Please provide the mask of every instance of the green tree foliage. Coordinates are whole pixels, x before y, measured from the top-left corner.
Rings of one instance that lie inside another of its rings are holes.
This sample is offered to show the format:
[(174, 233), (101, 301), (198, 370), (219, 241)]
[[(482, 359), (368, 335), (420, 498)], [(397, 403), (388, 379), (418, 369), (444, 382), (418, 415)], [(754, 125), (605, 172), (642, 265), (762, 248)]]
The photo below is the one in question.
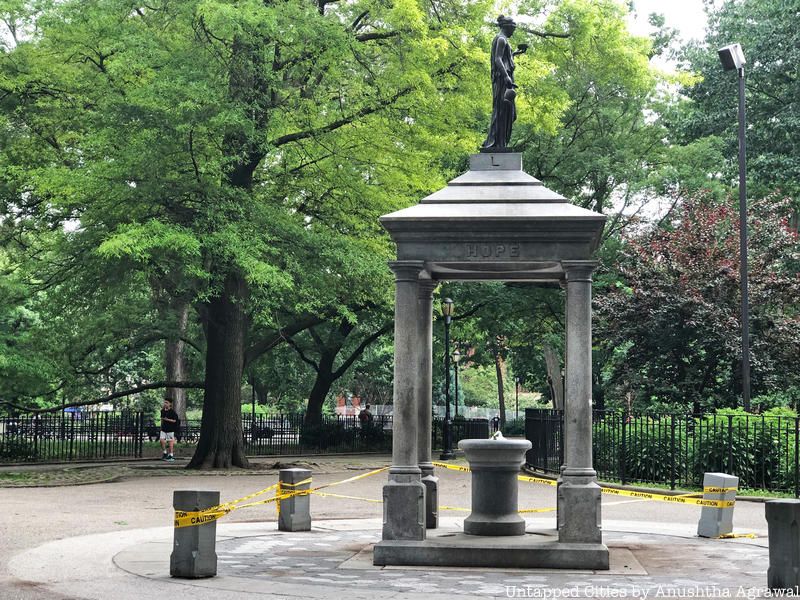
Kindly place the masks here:
[[(696, 199), (685, 204), (670, 229), (652, 228), (628, 239), (621, 249), (619, 264), (605, 266), (617, 272), (608, 288), (597, 294), (598, 333), (612, 357), (605, 374), (618, 399), (630, 391), (634, 395), (634, 408), (647, 408), (661, 403), (695, 411), (735, 405), (740, 394), (740, 353), (738, 217), (731, 204), (716, 205)], [(796, 385), (795, 360), (800, 347), (800, 323), (796, 304), (800, 288), (797, 274), (800, 245), (797, 234), (792, 231), (785, 216), (789, 201), (771, 197), (753, 204), (750, 222), (750, 279), (752, 378), (754, 396)]]
[(703, 78), (685, 91), (693, 102), (675, 119), (675, 129), (686, 141), (724, 139), (724, 175), (727, 181), (735, 182), (737, 171), (737, 77), (735, 73), (722, 71), (716, 49), (735, 42), (741, 43), (747, 60), (746, 81), (748, 164), (749, 188), (753, 196), (765, 195), (777, 189), (796, 198), (800, 192), (800, 105), (800, 79), (797, 74), (800, 61), (800, 36), (796, 21), (800, 3), (796, 0), (728, 0), (708, 10), (708, 27), (706, 39), (685, 48), (681, 56), (689, 68)]
[[(19, 20), (35, 23), (35, 32), (0, 57), (0, 95), (3, 111), (2, 189), (5, 214), (17, 214), (15, 227), (33, 231), (59, 228), (66, 222), (79, 224), (71, 240), (110, 270), (122, 274), (146, 296), (152, 287), (171, 295), (187, 295), (196, 307), (205, 338), (205, 397), (201, 441), (192, 464), (219, 467), (245, 464), (238, 418), (242, 375), (247, 363), (272, 347), (286, 330), (293, 334), (320, 318), (354, 318), (352, 309), (389, 287), (385, 264), (391, 249), (378, 234), (377, 215), (409, 203), (443, 181), (436, 167), (437, 156), (462, 152), (476, 140), (460, 135), (462, 116), (475, 111), (474, 92), (485, 68), (485, 43), (477, 39), (488, 3), (399, 1), (388, 4), (371, 0), (342, 3), (306, 0), (280, 2), (211, 0), (180, 2), (163, 0), (141, 5), (129, 0), (69, 1), (21, 4)], [(78, 260), (77, 248), (66, 248), (68, 260)]]
[[(549, 3), (528, 3), (531, 13), (546, 11), (546, 30), (569, 32), (567, 39), (533, 38), (531, 52), (549, 66), (542, 79), (521, 85), (523, 97), (535, 94), (531, 87), (547, 90), (548, 102), (555, 102), (561, 111), (558, 120), (549, 127), (534, 127), (523, 121), (515, 132), (514, 143), (523, 152), (526, 169), (547, 185), (587, 208), (601, 212), (611, 211), (613, 206), (630, 208), (645, 199), (640, 196), (644, 190), (663, 191), (667, 181), (676, 175), (667, 169), (677, 160), (670, 148), (668, 132), (659, 117), (674, 99), (666, 86), (674, 80), (648, 64), (652, 54), (663, 49), (670, 34), (661, 27), (653, 40), (631, 35), (626, 27), (627, 7), (622, 3), (611, 0), (592, 2), (568, 0)], [(609, 226), (609, 233), (623, 223), (613, 220)]]

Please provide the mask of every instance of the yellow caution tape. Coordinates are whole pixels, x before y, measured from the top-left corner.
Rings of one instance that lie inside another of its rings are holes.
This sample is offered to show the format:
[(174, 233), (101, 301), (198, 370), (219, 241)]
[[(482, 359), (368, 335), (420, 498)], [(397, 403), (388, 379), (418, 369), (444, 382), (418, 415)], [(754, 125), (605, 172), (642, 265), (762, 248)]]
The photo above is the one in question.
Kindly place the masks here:
[(740, 534), (730, 533), (728, 534), (724, 534), (719, 536), (713, 539), (725, 539), (746, 538), (755, 539), (759, 537), (753, 533), (746, 533)]
[[(356, 481), (387, 470), (390, 467), (384, 467), (340, 481), (324, 485), (308, 490), (291, 490), (284, 493), (284, 488), (292, 488), (311, 483), (312, 477), (293, 484), (284, 482), (280, 482), (258, 491), (229, 502), (224, 503), (201, 511), (175, 511), (174, 524), (176, 528), (202, 525), (215, 521), (233, 511), (244, 508), (267, 504), (275, 502), (278, 513), (280, 515), (280, 501), (296, 496), (315, 493), (319, 490)], [(277, 490), (277, 494), (273, 497), (267, 499), (250, 502), (245, 502), (272, 490)], [(363, 499), (370, 501), (375, 500)]]
[(213, 507), (207, 508), (204, 512), (219, 510), (224, 510), (239, 503), (256, 497), (279, 487), (279, 482), (278, 484), (274, 484), (256, 492), (247, 495), (232, 501), (226, 502)]
[(316, 487), (311, 490), (312, 493), (318, 490), (336, 486), (356, 481), (376, 474), (380, 473), (389, 469), (389, 467), (383, 467), (364, 474), (358, 475), (341, 481), (323, 485)]
[(519, 475), (517, 478), (518, 480), (523, 481), (542, 484), (552, 486), (557, 486), (557, 482), (553, 480), (534, 477), (528, 476)]
[(202, 525), (215, 521), (223, 516), (227, 515), (231, 511), (225, 510), (218, 510), (216, 511), (175, 511), (174, 520), (174, 528)]
[[(602, 493), (650, 500), (719, 508), (726, 508), (734, 506), (735, 501), (719, 500), (708, 500), (694, 497), (696, 493), (691, 494), (677, 495), (656, 494), (645, 492), (622, 490), (611, 488), (601, 487)], [(553, 486), (557, 486), (557, 482), (553, 480), (529, 476), (519, 475), (517, 480)], [(434, 461), (433, 466), (464, 472), (471, 472), (470, 468)], [(734, 490), (737, 488), (703, 488), (708, 493), (717, 493)]]
[(738, 487), (726, 487), (728, 488), (720, 487), (704, 487), (703, 490), (704, 493), (724, 493), (732, 491), (738, 491)]
[(519, 513), (535, 513), (552, 512), (557, 510), (556, 506), (551, 508), (543, 508), (527, 509), (523, 509), (516, 511)]
[(311, 492), (315, 495), (326, 497), (330, 497), (348, 499), (358, 500), (376, 503), (383, 503), (383, 500), (367, 498), (353, 496), (347, 495), (336, 494), (325, 492)]
[(461, 512), (471, 512), (471, 509), (463, 508), (459, 507), (443, 506), (441, 505), (437, 508), (440, 510), (458, 511)]
[(735, 501), (709, 500), (679, 496), (656, 494), (645, 492), (622, 490), (602, 487), (600, 491), (604, 494), (632, 497), (641, 499), (703, 506), (719, 508), (727, 508), (735, 505)]
[(452, 465), (447, 463), (437, 462), (432, 462), (433, 466), (454, 470), (462, 472), (471, 472), (471, 469), (467, 467), (456, 465)]

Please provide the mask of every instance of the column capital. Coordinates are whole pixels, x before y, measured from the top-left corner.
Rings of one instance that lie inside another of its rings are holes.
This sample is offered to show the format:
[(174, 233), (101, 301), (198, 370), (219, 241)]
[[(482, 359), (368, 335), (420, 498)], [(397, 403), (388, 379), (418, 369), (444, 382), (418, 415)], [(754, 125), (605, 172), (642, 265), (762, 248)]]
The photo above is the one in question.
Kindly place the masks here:
[(395, 273), (395, 281), (419, 281), (419, 276), (422, 271), (424, 271), (425, 265), (424, 261), (412, 260), (398, 260), (388, 262), (389, 268)]
[(592, 273), (600, 262), (596, 260), (572, 260), (570, 261), (561, 261), (561, 265), (564, 272), (567, 282), (592, 282)]
[(420, 300), (432, 300), (433, 294), (434, 289), (438, 286), (439, 282), (435, 280), (428, 278), (420, 278), (418, 282), (418, 296)]

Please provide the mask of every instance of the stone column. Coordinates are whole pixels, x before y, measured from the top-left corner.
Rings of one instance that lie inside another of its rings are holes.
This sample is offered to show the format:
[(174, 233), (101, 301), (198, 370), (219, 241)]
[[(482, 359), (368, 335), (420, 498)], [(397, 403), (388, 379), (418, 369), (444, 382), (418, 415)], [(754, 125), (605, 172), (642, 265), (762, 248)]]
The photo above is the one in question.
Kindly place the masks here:
[(558, 525), (560, 542), (589, 543), (602, 543), (600, 523), (600, 488), (596, 481), (596, 473), (592, 467), (592, 414), (591, 393), (592, 389), (591, 276), (597, 261), (562, 261), (562, 267), (566, 275), (567, 287), (567, 336), (565, 403), (565, 467), (562, 472), (562, 482), (558, 489), (559, 504)]
[(423, 350), (419, 343), (419, 277), (424, 268), (424, 261), (395, 261), (389, 264), (395, 275), (396, 288), (395, 321), (395, 353), (393, 407), (393, 441), (392, 464), (389, 471), (389, 480), (383, 490), (384, 509), (383, 530), (382, 540), (425, 540), (425, 487), (421, 482), (421, 471), (419, 467), (418, 437), (417, 386), (419, 363), (419, 355)]
[(432, 307), (433, 291), (438, 283), (430, 279), (420, 279), (418, 285), (418, 339), (414, 346), (418, 348), (418, 370), (416, 396), (417, 406), (418, 442), (418, 462), (426, 492), (425, 522), (428, 529), (438, 528), (438, 478), (434, 474), (434, 468), (432, 462), (432, 366), (433, 332), (432, 328), (433, 316)]
[[(564, 384), (563, 408), (562, 413), (562, 432), (563, 436), (560, 441), (561, 447), (563, 450), (563, 460), (560, 466), (559, 473), (557, 479), (557, 493), (556, 506), (557, 528), (560, 529), (562, 520), (561, 516), (563, 513), (561, 505), (561, 494), (559, 493), (560, 487), (563, 482), (563, 473), (566, 468), (566, 456), (567, 452), (566, 441), (566, 433), (567, 425), (565, 417), (568, 400), (565, 382)], [(563, 357), (563, 373), (567, 373), (568, 347), (569, 339), (565, 332), (565, 349)], [(564, 317), (565, 329), (568, 330), (569, 326), (569, 312), (567, 308), (567, 304), (565, 301), (565, 312)], [(561, 280), (560, 285), (566, 295), (567, 285), (566, 280)]]

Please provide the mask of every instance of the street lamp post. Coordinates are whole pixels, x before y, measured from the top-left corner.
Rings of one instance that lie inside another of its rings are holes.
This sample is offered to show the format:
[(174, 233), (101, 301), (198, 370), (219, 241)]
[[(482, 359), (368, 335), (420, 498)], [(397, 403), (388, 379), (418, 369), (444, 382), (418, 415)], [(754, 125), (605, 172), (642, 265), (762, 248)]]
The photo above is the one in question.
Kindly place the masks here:
[(515, 389), (516, 396), (515, 401), (516, 406), (515, 413), (515, 419), (518, 420), (519, 418), (519, 392), (520, 380), (519, 376), (516, 376), (515, 379), (516, 388)]
[(440, 456), (440, 460), (448, 460), (453, 459), (455, 455), (452, 449), (450, 405), (450, 353), (449, 348), (450, 344), (449, 335), (450, 322), (454, 311), (454, 304), (451, 298), (445, 298), (442, 304), (442, 314), (445, 320), (444, 358), (445, 378), (445, 417), (443, 427), (443, 451)]
[(458, 409), (459, 385), (459, 363), (461, 356), (460, 350), (456, 347), (453, 353), (452, 358), (454, 365), (455, 382), (454, 393), (455, 397), (454, 402), (455, 414), (456, 418), (459, 414)]
[(738, 94), (738, 133), (739, 199), (740, 241), (741, 320), (742, 338), (742, 356), (741, 365), (743, 409), (750, 412), (750, 379), (748, 274), (747, 214), (746, 193), (746, 150), (745, 127), (745, 58), (740, 44), (733, 43), (718, 50), (720, 60), (725, 71), (734, 70), (738, 71)]

